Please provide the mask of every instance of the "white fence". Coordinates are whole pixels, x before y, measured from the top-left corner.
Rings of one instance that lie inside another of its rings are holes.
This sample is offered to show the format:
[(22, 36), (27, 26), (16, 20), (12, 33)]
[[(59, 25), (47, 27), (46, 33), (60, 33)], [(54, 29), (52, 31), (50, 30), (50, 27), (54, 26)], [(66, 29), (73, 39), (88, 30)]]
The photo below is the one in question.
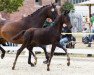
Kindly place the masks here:
[[(68, 53), (77, 54), (94, 54), (94, 50), (92, 49), (68, 49)], [(13, 52), (11, 53), (16, 53), (17, 51), (20, 47), (20, 45), (16, 46), (2, 46), (7, 52), (9, 49), (10, 53)], [(34, 47), (33, 51), (36, 52), (44, 52), (42, 48), (38, 47)], [(62, 49), (57, 47), (55, 50), (56, 53), (65, 53), (63, 49), (62, 51)], [(25, 55), (28, 55), (28, 51), (25, 47), (24, 52), (25, 50)], [(49, 52), (51, 48), (52, 47), (47, 47), (47, 51)]]
[[(94, 54), (94, 50), (89, 48), (90, 49), (77, 49), (73, 48), (75, 49), (68, 49), (68, 53), (79, 54)], [(20, 48), (21, 44), (17, 45), (19, 46), (2, 46), (6, 51), (15, 52), (13, 53), (18, 52), (16, 51)], [(34, 47), (33, 49), (34, 53), (35, 51), (40, 52), (44, 52), (42, 48), (38, 47)], [(62, 49), (57, 47), (55, 50), (56, 53), (65, 53), (63, 49), (62, 51)], [(83, 35), (83, 33), (64, 33), (62, 34), (68, 34), (79, 35)], [(28, 55), (28, 50), (26, 48), (22, 51), (25, 51), (25, 55)], [(46, 48), (48, 52), (51, 50), (51, 46), (47, 46), (47, 48)], [(85, 34), (94, 34), (94, 33), (84, 33)], [(77, 43), (82, 43), (78, 41)]]

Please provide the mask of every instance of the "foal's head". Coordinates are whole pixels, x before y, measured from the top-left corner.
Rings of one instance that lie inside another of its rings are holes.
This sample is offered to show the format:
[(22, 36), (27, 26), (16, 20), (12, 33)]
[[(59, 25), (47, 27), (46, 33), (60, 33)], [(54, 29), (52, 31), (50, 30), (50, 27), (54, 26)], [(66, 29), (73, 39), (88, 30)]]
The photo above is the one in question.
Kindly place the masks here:
[(69, 12), (65, 11), (55, 19), (54, 24), (55, 22), (54, 26), (57, 31), (58, 29), (60, 33), (61, 33), (63, 26), (63, 24), (66, 24), (68, 29), (71, 29), (72, 27), (69, 15)]
[(61, 15), (62, 19), (61, 17), (61, 21), (64, 23), (61, 24), (66, 24), (69, 30), (70, 29), (72, 28), (71, 21), (69, 15), (69, 11), (65, 10), (67, 11), (64, 11)]
[(63, 19), (63, 23), (66, 24), (69, 29), (73, 28), (72, 27), (71, 22), (69, 15), (69, 11), (65, 10), (67, 11), (64, 11), (62, 18)]

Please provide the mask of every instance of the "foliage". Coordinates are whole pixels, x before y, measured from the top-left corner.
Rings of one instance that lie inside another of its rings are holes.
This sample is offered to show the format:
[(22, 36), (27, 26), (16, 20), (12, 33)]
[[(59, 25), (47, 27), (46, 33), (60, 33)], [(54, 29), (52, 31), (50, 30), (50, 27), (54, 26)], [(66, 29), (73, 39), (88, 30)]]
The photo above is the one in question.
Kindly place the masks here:
[(0, 11), (2, 11), (10, 13), (17, 11), (19, 7), (23, 5), (23, 1), (25, 0), (0, 0)]
[(65, 1), (64, 6), (63, 4), (60, 8), (61, 14), (64, 10), (73, 11), (74, 11), (74, 5), (72, 3), (66, 2)]

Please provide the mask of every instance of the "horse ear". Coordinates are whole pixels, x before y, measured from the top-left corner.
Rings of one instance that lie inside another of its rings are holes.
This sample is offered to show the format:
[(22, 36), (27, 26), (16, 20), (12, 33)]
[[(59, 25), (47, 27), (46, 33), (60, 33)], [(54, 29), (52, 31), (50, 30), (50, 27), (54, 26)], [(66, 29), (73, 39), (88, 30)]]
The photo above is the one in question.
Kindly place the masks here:
[(56, 4), (51, 2), (52, 7), (55, 8), (56, 8)]
[(65, 15), (69, 14), (70, 10), (65, 10), (64, 12), (64, 16)]

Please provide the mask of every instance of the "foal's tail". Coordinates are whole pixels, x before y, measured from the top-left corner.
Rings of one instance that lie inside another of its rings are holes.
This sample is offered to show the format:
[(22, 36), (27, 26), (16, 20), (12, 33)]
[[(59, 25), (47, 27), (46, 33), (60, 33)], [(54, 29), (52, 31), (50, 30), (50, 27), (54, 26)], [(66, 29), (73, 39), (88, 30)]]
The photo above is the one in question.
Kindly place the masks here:
[(26, 30), (22, 30), (22, 31), (17, 34), (17, 35), (12, 38), (12, 40), (16, 40), (22, 37)]

